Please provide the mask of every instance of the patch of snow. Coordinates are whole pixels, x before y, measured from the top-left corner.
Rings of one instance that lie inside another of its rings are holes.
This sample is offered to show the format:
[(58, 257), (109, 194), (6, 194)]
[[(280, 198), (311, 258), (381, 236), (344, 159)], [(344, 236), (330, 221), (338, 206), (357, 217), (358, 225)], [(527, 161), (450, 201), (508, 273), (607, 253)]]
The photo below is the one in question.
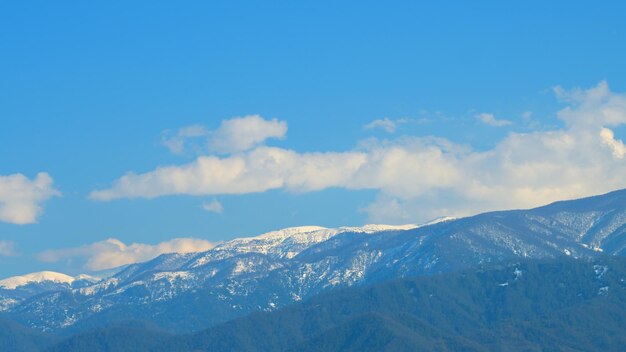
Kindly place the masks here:
[(252, 261), (246, 260), (247, 261), (242, 260), (238, 260), (234, 269), (233, 270), (233, 274), (238, 274), (250, 272), (253, 272), (253, 268), (254, 264)]
[(66, 318), (60, 325), (60, 327), (65, 328), (70, 326), (76, 323), (78, 319), (77, 319), (75, 315), (71, 315), (67, 317)]
[(158, 272), (153, 275), (153, 280), (157, 281), (165, 279), (169, 282), (173, 284), (175, 280), (185, 280), (192, 279), (195, 277), (192, 273), (185, 271), (178, 271), (174, 272)]
[(101, 281), (101, 278), (93, 276), (86, 274), (81, 274), (77, 276), (76, 275), (75, 280), (82, 280), (94, 283)]
[(0, 312), (8, 310), (13, 307), (19, 303), (20, 302), (16, 300), (11, 298), (3, 298), (5, 299), (0, 299)]
[(594, 265), (593, 268), (597, 279), (600, 279), (608, 270), (609, 269), (608, 266), (598, 265)]
[(427, 222), (419, 225), (416, 227), (421, 227), (428, 226), (440, 223), (445, 222), (456, 220), (459, 218), (447, 216), (441, 216), (443, 217), (439, 217)]
[(367, 224), (360, 227), (341, 227), (337, 229), (338, 233), (345, 232), (369, 233), (373, 233), (386, 231), (403, 230), (408, 230), (418, 228), (418, 227), (430, 225), (431, 224), (417, 225), (412, 224), (400, 225), (394, 225), (372, 224)]
[(292, 292), (291, 295), (292, 300), (296, 302), (303, 300), (301, 296), (297, 294)]
[(590, 249), (596, 252), (603, 252), (603, 249), (600, 247), (596, 245), (588, 245), (584, 243), (581, 243), (582, 246), (588, 249)]
[(117, 286), (121, 281), (117, 278), (109, 278), (87, 287), (81, 288), (77, 291), (81, 294), (87, 296), (94, 295), (98, 292), (103, 291), (111, 287)]

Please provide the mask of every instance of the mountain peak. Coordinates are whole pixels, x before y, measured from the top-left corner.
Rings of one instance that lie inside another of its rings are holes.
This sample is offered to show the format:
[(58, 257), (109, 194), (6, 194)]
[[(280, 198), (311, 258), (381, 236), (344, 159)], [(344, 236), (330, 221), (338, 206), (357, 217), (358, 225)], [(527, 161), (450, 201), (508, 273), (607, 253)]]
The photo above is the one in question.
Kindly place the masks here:
[(50, 271), (41, 271), (20, 276), (16, 276), (1, 280), (0, 281), (0, 288), (9, 289), (15, 289), (18, 287), (33, 283), (39, 283), (47, 281), (57, 283), (61, 283), (70, 284), (76, 280), (74, 277), (64, 274), (56, 272)]

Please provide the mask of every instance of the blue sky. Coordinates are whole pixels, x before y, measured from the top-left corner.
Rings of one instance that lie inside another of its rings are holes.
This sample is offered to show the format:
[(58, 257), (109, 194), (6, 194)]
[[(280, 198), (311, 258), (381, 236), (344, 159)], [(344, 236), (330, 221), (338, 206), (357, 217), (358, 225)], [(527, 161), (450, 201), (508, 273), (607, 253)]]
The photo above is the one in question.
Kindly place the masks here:
[[(342, 226), (373, 222), (416, 223), (441, 215), (463, 216), (486, 210), (533, 206), (557, 199), (582, 196), (626, 187), (623, 148), (626, 81), (626, 26), (622, 2), (449, 2), (239, 2), (157, 2), (57, 3), (31, 1), (0, 3), (0, 277), (47, 269), (76, 273), (150, 257), (166, 250), (204, 249), (219, 241), (296, 225)], [(188, 171), (206, 158), (214, 162), (201, 172)], [(122, 188), (115, 183), (128, 172), (135, 173)], [(182, 181), (163, 174), (162, 167), (181, 174)], [(233, 177), (234, 163), (243, 167), (247, 175)], [(174, 139), (184, 148), (170, 151)]]

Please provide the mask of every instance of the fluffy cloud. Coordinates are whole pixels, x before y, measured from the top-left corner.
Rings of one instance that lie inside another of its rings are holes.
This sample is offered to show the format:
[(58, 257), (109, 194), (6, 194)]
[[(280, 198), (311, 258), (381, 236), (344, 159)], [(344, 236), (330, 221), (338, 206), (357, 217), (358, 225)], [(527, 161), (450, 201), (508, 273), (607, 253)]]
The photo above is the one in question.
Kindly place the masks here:
[(194, 162), (184, 165), (163, 167), (141, 174), (130, 173), (117, 180), (111, 188), (92, 192), (92, 198), (100, 200), (123, 198), (149, 198), (178, 194), (196, 195), (241, 194), (278, 189), (300, 192), (317, 191), (332, 187), (351, 189), (377, 189), (380, 193), (376, 200), (364, 209), (373, 222), (416, 222), (443, 215), (460, 216), (493, 209), (531, 207), (560, 199), (584, 196), (626, 187), (626, 165), (623, 160), (626, 148), (609, 127), (615, 127), (626, 123), (626, 95), (611, 92), (604, 81), (597, 86), (587, 90), (555, 88), (557, 96), (568, 105), (557, 114), (564, 126), (550, 131), (537, 131), (529, 133), (511, 133), (490, 150), (478, 151), (441, 138), (429, 137), (406, 137), (383, 141), (375, 139), (364, 141), (354, 150), (342, 152), (300, 153), (287, 149), (259, 146), (242, 153), (219, 157), (214, 155), (198, 157)]
[(290, 150), (262, 146), (245, 153), (222, 158), (214, 156), (202, 156), (192, 163), (180, 166), (161, 167), (151, 172), (140, 174), (130, 173), (117, 180), (112, 188), (91, 193), (91, 199), (106, 201), (121, 198), (151, 198), (168, 195), (182, 194), (193, 195), (238, 194), (261, 192), (273, 189), (286, 188), (295, 191), (313, 191), (348, 183), (350, 177), (366, 160), (367, 156), (363, 153), (314, 153), (300, 154)]
[(11, 256), (15, 255), (15, 248), (14, 243), (10, 241), (0, 240), (0, 257), (5, 256)]
[(37, 257), (40, 261), (47, 262), (72, 261), (75, 260), (84, 261), (84, 269), (92, 270), (96, 271), (109, 269), (125, 265), (149, 260), (165, 253), (186, 253), (206, 251), (214, 247), (214, 244), (205, 240), (190, 238), (179, 238), (153, 245), (140, 243), (135, 243), (127, 245), (115, 238), (109, 238), (109, 239), (84, 246), (64, 249), (50, 250), (39, 253)]
[(622, 141), (615, 139), (613, 131), (607, 128), (602, 128), (600, 134), (603, 143), (609, 147), (613, 151), (613, 155), (618, 159), (622, 159), (626, 153), (626, 147)]
[(503, 119), (497, 119), (494, 114), (488, 113), (481, 113), (476, 116), (477, 119), (483, 123), (489, 125), (489, 126), (500, 127), (501, 127), (513, 124), (512, 123), (511, 121)]
[(207, 211), (215, 213), (220, 214), (223, 212), (223, 205), (217, 200), (215, 199), (210, 202), (205, 202), (202, 204), (202, 208)]
[(281, 139), (285, 137), (287, 130), (287, 123), (276, 119), (266, 120), (256, 114), (243, 117), (239, 117), (223, 121), (218, 129), (210, 135), (209, 145), (210, 151), (221, 153), (234, 153), (248, 150), (263, 143), (267, 139), (274, 138)]
[(61, 195), (58, 191), (54, 189), (52, 178), (46, 173), (39, 173), (34, 180), (30, 180), (25, 176), (21, 174), (14, 174), (6, 176), (0, 175), (0, 221), (16, 224), (27, 224), (36, 222), (37, 218), (42, 212), (42, 203), (54, 196)]
[(214, 153), (223, 154), (242, 152), (253, 148), (262, 144), (267, 140), (272, 138), (281, 139), (285, 137), (287, 130), (287, 122), (275, 119), (267, 120), (258, 115), (249, 115), (242, 117), (237, 117), (222, 121), (218, 129), (214, 130), (210, 130), (201, 125), (195, 125), (184, 127), (173, 133), (170, 131), (164, 131), (162, 135), (162, 144), (175, 154), (183, 154), (187, 148), (191, 146), (198, 152), (202, 153), (206, 151)]

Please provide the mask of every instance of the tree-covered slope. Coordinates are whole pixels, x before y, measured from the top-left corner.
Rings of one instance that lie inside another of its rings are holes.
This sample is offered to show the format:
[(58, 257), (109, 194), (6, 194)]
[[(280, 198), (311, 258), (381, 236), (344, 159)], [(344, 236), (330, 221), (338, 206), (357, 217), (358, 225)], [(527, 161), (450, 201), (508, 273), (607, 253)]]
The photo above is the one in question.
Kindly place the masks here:
[[(160, 335), (159, 340), (145, 332), (136, 335), (130, 350), (117, 345), (119, 351), (303, 351), (497, 351), (501, 350), (518, 351), (566, 350), (575, 351), (620, 351), (626, 349), (626, 259), (619, 257), (606, 257), (592, 261), (573, 260), (568, 258), (550, 261), (529, 261), (436, 276), (397, 280), (367, 287), (336, 290), (274, 312), (253, 314), (194, 334), (171, 337)], [(73, 346), (88, 346), (94, 350), (110, 345), (110, 339), (119, 340), (115, 333), (104, 334), (101, 330), (75, 336), (54, 347), (51, 351), (80, 351)], [(133, 338), (124, 334), (123, 339)]]
[(0, 351), (23, 352), (32, 352), (39, 351), (49, 345), (58, 341), (59, 339), (49, 335), (27, 328), (0, 316)]

